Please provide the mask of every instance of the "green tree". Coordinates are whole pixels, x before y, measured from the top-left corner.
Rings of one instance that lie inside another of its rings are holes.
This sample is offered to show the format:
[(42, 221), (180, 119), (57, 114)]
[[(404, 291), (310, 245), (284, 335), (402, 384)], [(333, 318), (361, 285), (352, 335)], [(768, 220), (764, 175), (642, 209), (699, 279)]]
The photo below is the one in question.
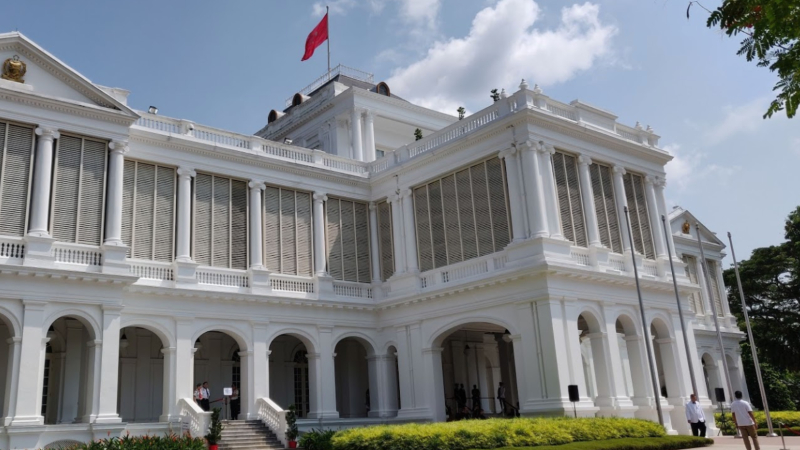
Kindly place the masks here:
[[(794, 117), (800, 104), (800, 48), (797, 44), (800, 39), (800, 3), (796, 0), (723, 0), (722, 4), (711, 12), (706, 24), (710, 28), (719, 28), (730, 37), (743, 35), (737, 55), (744, 56), (748, 62), (755, 61), (759, 67), (767, 67), (771, 71), (776, 73), (779, 79), (772, 90), (779, 92), (766, 111), (764, 118), (772, 117), (774, 113), (785, 110), (788, 118)], [(687, 9), (687, 16), (692, 5), (698, 2), (692, 1)]]
[[(755, 249), (749, 259), (740, 262), (739, 268), (754, 337), (758, 350), (768, 399), (772, 409), (800, 409), (800, 206), (787, 217), (785, 228), (786, 241), (778, 245)], [(734, 271), (732, 267), (724, 272), (725, 283), (729, 288), (729, 300), (731, 311), (736, 315), (741, 329), (745, 328), (739, 293)], [(743, 364), (751, 395), (761, 403), (760, 397), (757, 393), (757, 382), (748, 344), (745, 340), (742, 344)]]

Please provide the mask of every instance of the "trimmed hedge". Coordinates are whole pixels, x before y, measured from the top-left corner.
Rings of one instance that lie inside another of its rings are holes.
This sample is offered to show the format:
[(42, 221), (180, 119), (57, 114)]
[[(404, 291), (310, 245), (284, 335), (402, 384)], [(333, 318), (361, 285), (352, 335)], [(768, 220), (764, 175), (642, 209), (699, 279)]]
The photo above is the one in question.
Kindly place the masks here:
[[(782, 423), (787, 427), (795, 428), (796, 427), (800, 427), (800, 412), (792, 411), (775, 411), (770, 413), (774, 427), (777, 434), (778, 422)], [(726, 426), (722, 427), (723, 435), (731, 435), (735, 434), (735, 430), (730, 412), (725, 412), (726, 422)], [(766, 414), (762, 411), (755, 411), (754, 414), (759, 429), (767, 430)], [(720, 413), (715, 413), (715, 421), (719, 424), (721, 417)]]
[(64, 450), (138, 450), (143, 449), (176, 450), (206, 450), (206, 441), (201, 438), (193, 438), (187, 433), (181, 436), (173, 434), (162, 436), (140, 436), (132, 437), (128, 435), (121, 438), (114, 437), (112, 438), (93, 441), (89, 443), (73, 445)]
[(457, 450), (554, 445), (567, 444), (573, 442), (630, 438), (661, 437), (665, 435), (663, 428), (656, 423), (637, 419), (612, 418), (530, 418), (473, 420), (443, 423), (388, 425), (349, 429), (337, 432), (332, 440), (334, 450)]
[(535, 448), (537, 450), (676, 450), (709, 446), (715, 442), (711, 439), (688, 436), (665, 436), (656, 438), (627, 438), (598, 441), (577, 442), (568, 444), (553, 446), (525, 447), (506, 447), (498, 450), (530, 450)]

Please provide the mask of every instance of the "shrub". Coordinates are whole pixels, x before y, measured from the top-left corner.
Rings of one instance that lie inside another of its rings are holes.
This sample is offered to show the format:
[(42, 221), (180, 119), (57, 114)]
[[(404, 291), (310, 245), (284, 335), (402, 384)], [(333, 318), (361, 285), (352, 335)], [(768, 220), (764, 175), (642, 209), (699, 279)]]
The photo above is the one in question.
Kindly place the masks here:
[(286, 418), (287, 428), (285, 432), (286, 439), (289, 441), (294, 441), (297, 437), (299, 432), (296, 423), (296, 408), (294, 404), (289, 407), (286, 413)]
[(665, 434), (661, 426), (652, 422), (634, 419), (612, 418), (554, 418), (493, 419), (478, 421), (463, 421), (446, 423), (412, 424), (389, 426), (377, 426), (344, 430), (336, 433), (332, 440), (334, 450), (441, 450), (490, 449), (506, 446), (511, 447), (556, 445), (582, 441), (628, 438), (661, 437)]
[(223, 427), (219, 419), (221, 408), (213, 408), (211, 416), (211, 421), (209, 426), (209, 430), (205, 437), (210, 445), (216, 445), (221, 439), (221, 435)]
[(206, 450), (206, 442), (201, 438), (192, 438), (188, 432), (181, 436), (173, 434), (162, 436), (142, 436), (132, 437), (128, 435), (121, 438), (116, 437), (68, 447), (66, 450), (136, 450), (148, 448), (152, 448), (162, 450)]
[(299, 441), (299, 446), (306, 450), (333, 450), (332, 438), (336, 432), (333, 430), (315, 430), (313, 429), (309, 432), (307, 432), (302, 435)]
[[(800, 412), (792, 411), (775, 411), (771, 413), (773, 425), (777, 434), (778, 423), (783, 423), (785, 427), (800, 427)], [(731, 435), (735, 434), (735, 428), (730, 413), (726, 412), (726, 422), (724, 427), (721, 427), (724, 435)], [(755, 411), (754, 414), (757, 424), (757, 428), (762, 429), (767, 429), (766, 414), (762, 411)], [(715, 421), (719, 423), (721, 419), (720, 413), (715, 413)]]
[[(627, 438), (597, 441), (577, 442), (563, 445), (534, 447), (536, 450), (675, 450), (708, 446), (714, 444), (713, 440), (705, 438), (688, 436), (663, 436), (665, 437), (647, 438)], [(498, 450), (526, 450), (526, 447), (506, 447)], [(527, 447), (527, 449), (532, 449), (533, 447)]]

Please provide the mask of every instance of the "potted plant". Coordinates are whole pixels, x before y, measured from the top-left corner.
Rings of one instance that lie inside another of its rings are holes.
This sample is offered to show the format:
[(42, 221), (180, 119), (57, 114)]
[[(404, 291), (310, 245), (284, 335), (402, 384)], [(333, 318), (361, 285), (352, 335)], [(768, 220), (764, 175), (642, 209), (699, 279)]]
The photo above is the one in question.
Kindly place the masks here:
[(208, 432), (205, 437), (208, 443), (209, 450), (218, 450), (218, 444), (221, 439), (221, 433), (223, 428), (222, 424), (219, 419), (220, 412), (220, 408), (214, 408), (211, 415), (211, 421)]
[(287, 428), (285, 433), (289, 448), (293, 449), (297, 448), (297, 444), (296, 439), (298, 435), (298, 430), (296, 424), (296, 410), (295, 405), (291, 405), (288, 410), (286, 414), (286, 418)]

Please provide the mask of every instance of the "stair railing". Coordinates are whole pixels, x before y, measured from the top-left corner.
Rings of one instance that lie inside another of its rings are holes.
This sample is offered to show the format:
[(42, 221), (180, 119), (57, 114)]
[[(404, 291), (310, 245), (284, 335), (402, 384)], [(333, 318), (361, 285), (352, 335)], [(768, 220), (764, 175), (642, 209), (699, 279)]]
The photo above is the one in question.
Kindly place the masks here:
[(258, 417), (276, 436), (283, 446), (287, 446), (286, 433), (287, 426), (286, 419), (286, 410), (284, 410), (269, 398), (257, 398)]
[(202, 437), (206, 435), (210, 425), (211, 417), (211, 413), (203, 411), (192, 398), (183, 398), (178, 401), (179, 410), (179, 414), (183, 423), (188, 427), (188, 430), (193, 437)]

